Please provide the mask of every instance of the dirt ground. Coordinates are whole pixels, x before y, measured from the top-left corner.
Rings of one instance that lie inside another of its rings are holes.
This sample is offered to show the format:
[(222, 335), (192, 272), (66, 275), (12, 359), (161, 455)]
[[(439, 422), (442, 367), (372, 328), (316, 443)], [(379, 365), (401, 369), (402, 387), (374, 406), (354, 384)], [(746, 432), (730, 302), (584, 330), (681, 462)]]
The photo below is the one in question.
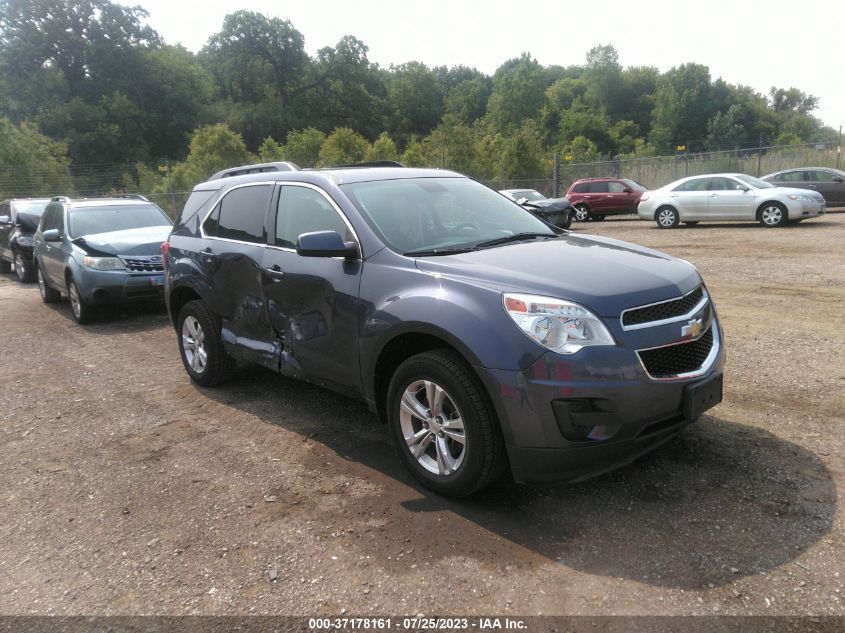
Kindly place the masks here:
[(728, 354), (724, 402), (663, 448), (624, 469), (578, 485), (526, 488), (505, 482), (468, 500), (449, 501), (418, 488), (401, 467), (384, 430), (363, 405), (332, 393), (249, 367), (227, 386), (207, 391), (191, 384), (180, 363), (174, 332), (160, 307), (133, 309), (83, 328), (73, 323), (68, 304), (42, 305), (36, 285), (19, 286), (10, 275), (0, 275), (0, 613), (5, 614), (520, 614), (836, 614), (845, 614), (845, 523), (843, 517), (845, 406), (845, 214), (832, 214), (794, 227), (767, 231), (755, 224), (702, 225), (669, 231), (629, 218), (573, 226), (577, 232), (602, 234), (654, 247), (693, 262), (700, 269), (716, 301), (726, 333)]

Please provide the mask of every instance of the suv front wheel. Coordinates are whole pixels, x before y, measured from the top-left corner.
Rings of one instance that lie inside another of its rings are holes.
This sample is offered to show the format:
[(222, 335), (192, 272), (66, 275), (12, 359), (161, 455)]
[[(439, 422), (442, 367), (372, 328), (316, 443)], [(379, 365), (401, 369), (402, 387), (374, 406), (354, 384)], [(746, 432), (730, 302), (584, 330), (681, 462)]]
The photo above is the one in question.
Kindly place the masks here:
[(504, 466), (504, 444), (495, 416), (476, 377), (459, 356), (449, 350), (437, 350), (416, 355), (403, 362), (392, 376), (387, 397), (388, 425), (401, 458), (416, 479), (429, 488), (444, 495), (462, 497), (488, 486), (498, 478)]
[(218, 385), (230, 379), (235, 367), (235, 361), (225, 352), (217, 319), (213, 316), (202, 301), (194, 300), (185, 304), (180, 311), (177, 323), (177, 332), (180, 354), (185, 368), (193, 381), (207, 387)]

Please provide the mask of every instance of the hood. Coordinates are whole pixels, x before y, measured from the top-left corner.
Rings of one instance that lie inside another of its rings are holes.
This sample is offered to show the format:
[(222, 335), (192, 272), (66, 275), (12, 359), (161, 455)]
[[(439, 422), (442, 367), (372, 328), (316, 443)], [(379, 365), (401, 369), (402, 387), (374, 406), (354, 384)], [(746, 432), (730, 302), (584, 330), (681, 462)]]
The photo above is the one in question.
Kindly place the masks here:
[(75, 239), (74, 242), (85, 249), (92, 249), (101, 253), (107, 253), (113, 255), (159, 255), (161, 244), (169, 237), (172, 227), (168, 225), (130, 229), (86, 235)]
[(816, 194), (816, 197), (823, 199), (822, 193), (812, 189), (805, 189), (789, 187), (783, 187), (777, 186), (771, 189), (756, 189), (755, 191), (758, 196), (768, 196), (772, 194), (772, 192), (779, 195), (795, 195), (806, 196), (810, 194)]
[(570, 208), (570, 202), (566, 197), (562, 198), (539, 200), (527, 201), (522, 205), (528, 208), (532, 208), (533, 207), (543, 211), (561, 211)]
[(576, 236), (570, 234), (551, 240), (517, 243), (455, 255), (417, 258), (417, 266), (420, 270), (504, 291), (534, 294), (570, 300), (583, 305), (603, 317), (617, 318), (624, 309), (678, 297), (690, 291), (702, 282), (694, 267), (688, 263), (657, 251), (609, 238)]

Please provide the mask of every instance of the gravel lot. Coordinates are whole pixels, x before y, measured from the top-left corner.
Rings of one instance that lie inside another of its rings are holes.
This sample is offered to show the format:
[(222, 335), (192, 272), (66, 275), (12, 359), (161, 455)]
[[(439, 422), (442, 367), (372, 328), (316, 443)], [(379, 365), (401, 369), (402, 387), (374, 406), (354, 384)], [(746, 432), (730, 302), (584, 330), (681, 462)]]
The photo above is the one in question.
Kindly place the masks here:
[(0, 275), (0, 385), (0, 614), (388, 614), (845, 614), (845, 526), (842, 503), (845, 414), (845, 214), (833, 214), (788, 229), (765, 230), (755, 224), (709, 225), (665, 231), (631, 218), (573, 225), (576, 232), (599, 233), (655, 247), (695, 263), (702, 272), (719, 308), (728, 344), (725, 401), (668, 445), (623, 470), (581, 484), (559, 487), (524, 487), (505, 482), (466, 501), (445, 500), (418, 488), (400, 466), (384, 431), (364, 406), (341, 396), (258, 369), (244, 368), (230, 385), (209, 391), (192, 386), (180, 363), (173, 330), (162, 308), (139, 308), (81, 328), (72, 321), (68, 304), (42, 305), (36, 285), (19, 286), (10, 275)]

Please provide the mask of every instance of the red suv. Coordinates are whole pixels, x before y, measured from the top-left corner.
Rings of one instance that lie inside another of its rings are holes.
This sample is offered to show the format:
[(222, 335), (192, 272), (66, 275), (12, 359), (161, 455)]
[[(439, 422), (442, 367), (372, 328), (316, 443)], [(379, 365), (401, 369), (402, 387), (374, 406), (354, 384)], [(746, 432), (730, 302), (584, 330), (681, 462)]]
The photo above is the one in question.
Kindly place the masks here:
[(566, 194), (574, 210), (574, 216), (577, 221), (583, 222), (589, 220), (599, 221), (604, 219), (606, 215), (636, 213), (638, 204), (642, 195), (647, 189), (636, 181), (625, 178), (589, 178), (576, 180), (569, 188)]

